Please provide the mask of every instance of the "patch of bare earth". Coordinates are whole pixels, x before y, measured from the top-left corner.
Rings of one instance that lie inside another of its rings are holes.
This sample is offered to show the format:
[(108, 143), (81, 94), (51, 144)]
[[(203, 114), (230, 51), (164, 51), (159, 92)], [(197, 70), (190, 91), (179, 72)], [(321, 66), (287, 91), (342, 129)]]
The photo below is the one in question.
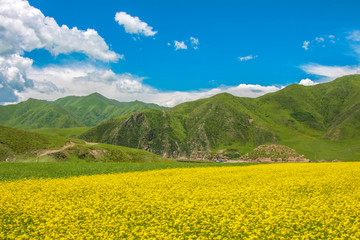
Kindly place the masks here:
[(95, 159), (103, 157), (106, 152), (105, 150), (89, 150), (89, 152)]
[(76, 145), (77, 144), (71, 141), (67, 143), (62, 147), (62, 148), (54, 150), (48, 150), (50, 149), (44, 150), (42, 150), (37, 153), (38, 156), (43, 156), (59, 152), (64, 150), (70, 147), (72, 147)]

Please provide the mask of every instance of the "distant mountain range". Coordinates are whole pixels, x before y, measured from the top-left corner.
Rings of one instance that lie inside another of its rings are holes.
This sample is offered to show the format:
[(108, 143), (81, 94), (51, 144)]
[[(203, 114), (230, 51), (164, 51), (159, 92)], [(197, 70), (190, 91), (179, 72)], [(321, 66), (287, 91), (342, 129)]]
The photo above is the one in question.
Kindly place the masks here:
[[(224, 93), (205, 99), (184, 103), (170, 109), (153, 104), (148, 104), (137, 101), (124, 103), (109, 99), (97, 93), (82, 97), (69, 96), (52, 102), (33, 99), (14, 105), (0, 106), (0, 124), (22, 129), (32, 129), (43, 128), (45, 133), (53, 130), (44, 128), (68, 128), (65, 135), (74, 136), (69, 131), (79, 132), (87, 131), (79, 137), (91, 142), (99, 142), (141, 149), (169, 158), (214, 159), (220, 158), (237, 159), (262, 144), (280, 144), (290, 147), (311, 160), (360, 160), (360, 75), (350, 75), (339, 78), (334, 81), (313, 86), (291, 85), (279, 91), (256, 98), (243, 98)], [(32, 135), (26, 131), (16, 135), (30, 134), (27, 139), (37, 139), (39, 135)], [(85, 127), (93, 127), (88, 130), (84, 128), (77, 130), (69, 127)]]
[(325, 159), (360, 160), (360, 75), (350, 75), (339, 78), (334, 81), (313, 86), (291, 85), (277, 92), (268, 94), (257, 98), (243, 98), (224, 93), (209, 98), (181, 104), (169, 110), (147, 110), (109, 120), (90, 130), (81, 136), (88, 141), (101, 142), (143, 149), (166, 157), (199, 159), (206, 158), (232, 158), (240, 156), (248, 152), (257, 146), (266, 143), (274, 143), (283, 144), (293, 148), (308, 158), (318, 160)]
[(97, 93), (92, 94), (84, 97), (74, 96), (65, 97), (52, 102), (43, 100), (29, 99), (27, 101), (12, 105), (0, 106), (0, 125), (4, 125), (21, 129), (50, 128), (63, 128), (91, 126), (95, 126), (105, 120), (147, 109), (153, 109), (166, 110), (167, 108), (159, 106), (155, 104), (149, 104), (138, 101), (128, 102), (119, 102), (115, 100), (109, 99)]

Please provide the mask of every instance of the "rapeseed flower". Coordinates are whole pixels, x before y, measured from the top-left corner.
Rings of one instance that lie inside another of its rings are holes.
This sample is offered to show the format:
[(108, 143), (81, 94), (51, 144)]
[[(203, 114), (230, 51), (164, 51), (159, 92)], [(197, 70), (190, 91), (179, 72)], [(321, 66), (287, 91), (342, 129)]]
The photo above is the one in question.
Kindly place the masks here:
[(360, 163), (303, 163), (301, 164), (271, 164), (242, 167), (200, 168), (175, 169), (77, 177), (62, 179), (40, 179), (0, 182), (0, 239), (345, 239), (360, 239)]

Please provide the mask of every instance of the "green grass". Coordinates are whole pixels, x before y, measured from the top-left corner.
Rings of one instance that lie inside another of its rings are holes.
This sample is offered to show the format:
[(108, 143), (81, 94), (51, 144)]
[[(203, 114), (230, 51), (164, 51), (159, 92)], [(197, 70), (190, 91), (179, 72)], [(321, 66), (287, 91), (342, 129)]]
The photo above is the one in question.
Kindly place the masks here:
[(144, 103), (139, 101), (127, 102), (119, 102), (115, 100), (109, 99), (97, 93), (94, 93), (87, 96), (68, 96), (52, 102), (34, 99), (29, 99), (26, 101), (16, 104), (4, 106), (0, 106), (0, 124), (25, 130), (43, 128), (66, 128), (91, 126), (95, 126), (101, 122), (112, 118), (146, 109), (160, 109), (165, 110), (168, 108), (152, 104)]
[(104, 163), (100, 162), (96, 163), (78, 162), (44, 162), (32, 163), (10, 162), (0, 162), (0, 181), (9, 180), (16, 180), (34, 178), (65, 178), (75, 176), (102, 174), (121, 173), (139, 171), (146, 171), (160, 169), (178, 168), (201, 167), (207, 167), (244, 166), (252, 165), (255, 163), (187, 163), (171, 161), (171, 162), (134, 163)]
[[(101, 143), (97, 144), (88, 144), (83, 140), (53, 135), (43, 134), (21, 130), (3, 126), (0, 126), (0, 161), (4, 161), (31, 162), (61, 161), (86, 162), (154, 162), (165, 161), (167, 160), (158, 155), (142, 150), (125, 147), (106, 144)], [(50, 152), (47, 150), (59, 150), (56, 152)], [(63, 147), (66, 143), (67, 147)]]
[(275, 144), (280, 144), (288, 146), (296, 150), (300, 154), (304, 155), (305, 157), (314, 161), (327, 160), (331, 160), (354, 161), (360, 161), (360, 146), (359, 144), (360, 140), (358, 136), (358, 138), (343, 140), (334, 141), (326, 139), (317, 140), (293, 133), (284, 131), (279, 134), (281, 140)]
[(11, 151), (10, 150), (16, 154), (26, 154), (32, 151), (42, 149), (48, 149), (59, 148), (66, 143), (67, 139), (62, 137), (39, 134), (7, 127), (3, 126), (0, 126), (0, 144), (2, 147), (0, 150), (0, 161), (5, 160), (7, 151)]
[(78, 127), (74, 128), (47, 128), (33, 129), (29, 131), (33, 132), (37, 132), (36, 133), (52, 135), (58, 136), (69, 137), (74, 137), (78, 136), (91, 129), (91, 127)]
[(158, 110), (149, 110), (105, 122), (79, 136), (86, 140), (149, 150), (157, 154), (175, 158), (212, 158), (220, 153), (225, 156), (236, 159), (239, 155), (244, 155), (260, 145), (267, 144), (282, 144), (290, 147), (311, 160), (336, 160), (352, 161), (360, 159), (360, 120), (360, 75), (349, 75), (330, 82), (313, 86), (291, 85), (279, 91), (256, 98), (246, 98), (236, 97), (226, 93), (219, 94), (209, 98), (183, 103), (165, 112)]

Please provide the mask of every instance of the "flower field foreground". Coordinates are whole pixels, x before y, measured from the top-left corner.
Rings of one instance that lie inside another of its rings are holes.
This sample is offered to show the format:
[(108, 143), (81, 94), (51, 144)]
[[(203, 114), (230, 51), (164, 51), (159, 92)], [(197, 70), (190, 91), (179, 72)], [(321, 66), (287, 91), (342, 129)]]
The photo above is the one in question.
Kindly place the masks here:
[(360, 163), (303, 163), (301, 164), (274, 164), (243, 167), (201, 168), (173, 169), (119, 174), (76, 177), (65, 179), (24, 180), (8, 182), (0, 182), (0, 239), (118, 239), (122, 238), (133, 239), (263, 239), (317, 239), (321, 238), (334, 239), (360, 239)]

